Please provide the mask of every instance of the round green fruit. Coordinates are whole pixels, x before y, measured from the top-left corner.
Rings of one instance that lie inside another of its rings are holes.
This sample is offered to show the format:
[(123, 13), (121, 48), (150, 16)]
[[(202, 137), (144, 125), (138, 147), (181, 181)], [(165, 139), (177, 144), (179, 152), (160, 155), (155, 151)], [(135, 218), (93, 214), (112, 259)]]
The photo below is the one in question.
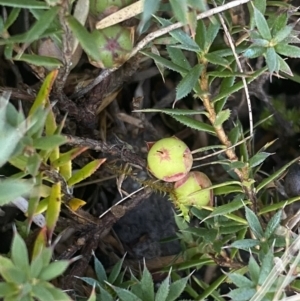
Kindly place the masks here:
[(194, 171), (196, 172), (191, 172), (187, 174), (184, 178), (176, 182), (174, 185), (175, 194), (177, 203), (188, 206), (194, 206), (200, 208), (203, 206), (206, 206), (212, 203), (213, 198), (213, 194), (212, 190), (200, 191), (203, 189), (212, 186), (210, 179), (203, 173), (198, 171)]
[(133, 45), (130, 29), (123, 27), (119, 25), (115, 25), (110, 27), (109, 27), (99, 31), (94, 31), (95, 42), (98, 47), (100, 55), (101, 62), (97, 62), (99, 65), (99, 67), (106, 68), (111, 68), (123, 64), (127, 59), (128, 55), (132, 49)]
[(90, 12), (94, 15), (98, 16), (98, 15), (103, 13), (106, 15), (107, 13), (105, 12), (113, 12), (128, 5), (133, 1), (131, 0), (90, 0)]
[(157, 178), (164, 181), (169, 182), (175, 182), (183, 178), (190, 170), (192, 166), (193, 162), (193, 158), (189, 148), (184, 142), (174, 136), (169, 138), (165, 138), (158, 141), (153, 144), (152, 143), (148, 143), (149, 150), (147, 158), (148, 168), (151, 173)]

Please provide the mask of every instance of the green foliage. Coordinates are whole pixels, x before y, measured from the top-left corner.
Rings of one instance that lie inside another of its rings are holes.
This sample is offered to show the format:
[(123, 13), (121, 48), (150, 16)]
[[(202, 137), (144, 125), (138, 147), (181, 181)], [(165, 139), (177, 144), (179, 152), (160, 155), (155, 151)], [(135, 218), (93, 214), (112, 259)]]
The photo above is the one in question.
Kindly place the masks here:
[[(146, 58), (153, 59), (163, 75), (170, 70), (178, 74), (175, 101), (184, 102), (186, 109), (145, 109), (138, 112), (157, 112), (168, 115), (178, 122), (219, 142), (194, 151), (204, 156), (207, 151), (218, 151), (214, 158), (208, 160), (209, 164), (219, 164), (225, 175), (221, 182), (202, 190), (214, 192), (214, 203), (204, 206), (175, 204), (179, 214), (175, 216), (178, 230), (176, 239), (180, 240), (183, 260), (161, 269), (168, 274), (161, 280), (158, 288), (145, 264), (141, 275), (122, 269), (124, 257), (108, 272), (95, 256), (94, 265), (96, 279), (85, 277), (79, 278), (93, 288), (89, 301), (99, 300), (108, 301), (121, 300), (166, 301), (181, 300), (183, 292), (193, 300), (204, 300), (209, 299), (223, 301), (227, 298), (240, 301), (257, 300), (276, 300), (286, 297), (286, 288), (298, 290), (300, 286), (295, 277), (299, 260), (294, 253), (298, 234), (293, 232), (283, 219), (285, 206), (300, 200), (299, 196), (277, 201), (277, 195), (269, 193), (270, 187), (276, 187), (278, 181), (299, 157), (268, 174), (262, 170), (269, 157), (273, 155), (268, 149), (273, 143), (268, 143), (258, 151), (253, 150), (251, 138), (238, 120), (232, 121), (228, 98), (263, 75), (280, 76), (296, 80), (285, 58), (300, 58), (299, 40), (296, 22), (292, 23), (296, 10), (283, 1), (268, 1), (254, 0), (248, 3), (250, 18), (248, 24), (235, 24), (228, 11), (207, 18), (199, 19), (199, 12), (205, 12), (213, 5), (229, 4), (233, 1), (172, 0), (168, 1), (146, 0), (140, 18), (139, 33), (150, 33), (150, 38), (138, 52)], [(0, 284), (0, 297), (7, 301), (28, 300), (71, 300), (65, 293), (50, 283), (66, 270), (71, 261), (50, 261), (54, 247), (46, 247), (51, 241), (65, 196), (74, 185), (87, 178), (99, 168), (105, 159), (93, 160), (73, 174), (72, 161), (83, 152), (86, 148), (74, 148), (62, 154), (60, 147), (68, 140), (61, 134), (65, 120), (57, 124), (49, 99), (51, 89), (58, 73), (55, 69), (66, 70), (72, 65), (77, 47), (85, 52), (91, 64), (99, 68), (117, 68), (128, 60), (133, 41), (128, 28), (125, 52), (115, 61), (116, 52), (109, 53), (109, 64), (103, 64), (103, 54), (111, 27), (99, 31), (88, 18), (96, 18), (108, 8), (113, 10), (127, 5), (132, 1), (120, 1), (114, 5), (108, 1), (94, 2), (87, 9), (90, 15), (83, 17), (75, 14), (79, 1), (69, 1), (69, 8), (64, 8), (60, 1), (12, 0), (0, 0), (0, 5), (10, 8), (6, 17), (0, 18), (0, 41), (5, 58), (12, 61), (22, 61), (35, 70), (41, 70), (42, 86), (27, 116), (9, 102), (9, 93), (0, 95), (0, 166), (2, 171), (9, 163), (19, 170), (16, 174), (6, 173), (0, 183), (0, 205), (8, 204), (21, 196), (25, 197), (27, 219), (26, 226), (27, 235), (31, 230), (31, 223), (38, 213), (46, 212), (43, 227), (35, 243), (35, 248), (31, 261), (24, 240), (15, 231), (10, 258), (0, 256), (0, 273), (3, 280)], [(293, 130), (299, 132), (299, 113), (297, 109), (287, 109), (281, 99), (273, 99), (272, 106), (287, 121), (292, 122)], [(212, 266), (227, 267), (226, 273), (216, 276), (208, 283), (191, 272)], [(30, 15), (30, 26), (26, 32), (9, 35), (24, 8)], [(263, 58), (266, 66), (240, 69), (237, 59)], [(154, 40), (150, 30), (174, 25), (180, 22), (184, 25), (166, 33), (163, 47), (161, 36)], [(257, 125), (269, 129), (275, 125), (275, 120), (267, 109), (263, 109)], [(172, 200), (173, 187), (138, 179), (139, 183), (161, 192), (169, 193)], [(40, 43), (48, 38), (59, 52), (40, 56)], [(201, 110), (192, 110), (189, 102), (191, 93), (202, 106)], [(225, 296), (220, 293), (220, 288), (226, 281), (232, 288)], [(118, 38), (123, 31), (122, 25), (113, 25)], [(232, 38), (234, 48), (223, 35), (227, 30)], [(230, 132), (225, 131), (228, 121), (236, 123)], [(59, 180), (52, 177), (44, 170), (53, 172), (59, 176)], [(66, 38), (72, 41), (66, 51), (65, 46)], [(249, 260), (242, 258), (247, 253)], [(223, 29), (223, 18), (226, 25)], [(72, 56), (68, 63), (68, 55)]]
[(71, 300), (70, 297), (59, 289), (54, 287), (49, 281), (56, 278), (66, 270), (71, 261), (63, 260), (52, 262), (50, 262), (53, 249), (52, 247), (44, 248), (36, 257), (29, 261), (29, 256), (26, 245), (24, 241), (19, 234), (15, 231), (11, 249), (11, 260), (1, 255), (0, 256), (0, 274), (5, 282), (0, 282), (0, 296), (6, 300), (20, 301), (24, 300), (57, 301), (55, 300), (67, 301)]
[(132, 273), (130, 281), (124, 282), (124, 274), (121, 270), (123, 264), (124, 258), (117, 263), (112, 269), (110, 274), (108, 276), (100, 261), (94, 256), (94, 268), (96, 273), (97, 279), (82, 277), (80, 279), (92, 286), (99, 292), (95, 294), (97, 300), (102, 301), (112, 301), (118, 299), (126, 301), (134, 300), (139, 301), (174, 301), (178, 299), (184, 290), (190, 277), (190, 275), (174, 282), (171, 281), (171, 269), (166, 277), (163, 281), (157, 291), (155, 289), (152, 277), (149, 271), (145, 265), (140, 279), (139, 281)]

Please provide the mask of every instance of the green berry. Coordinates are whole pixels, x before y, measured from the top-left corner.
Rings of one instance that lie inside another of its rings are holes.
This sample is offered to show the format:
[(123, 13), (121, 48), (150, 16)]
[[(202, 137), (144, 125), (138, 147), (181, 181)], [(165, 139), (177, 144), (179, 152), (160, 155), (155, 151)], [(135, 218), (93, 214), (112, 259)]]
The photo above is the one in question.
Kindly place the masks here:
[(131, 0), (90, 0), (90, 11), (93, 15), (97, 16), (103, 13), (104, 13), (106, 16), (107, 12), (112, 12), (124, 7), (128, 5), (133, 1)]
[(128, 55), (132, 49), (133, 45), (130, 29), (123, 27), (119, 25), (116, 25), (109, 27), (99, 31), (94, 31), (95, 42), (99, 49), (100, 56), (101, 58), (101, 62), (95, 62), (102, 68), (111, 68), (123, 64), (127, 59)]
[(150, 149), (148, 153), (147, 159), (148, 167), (149, 171), (157, 178), (164, 181), (169, 182), (175, 182), (183, 178), (190, 170), (193, 162), (193, 158), (189, 148), (184, 142), (174, 136), (169, 138), (165, 138), (158, 141), (153, 144), (149, 142), (148, 146)]
[(198, 171), (194, 171), (196, 172), (191, 172), (182, 179), (178, 181), (174, 184), (174, 190), (176, 199), (176, 203), (180, 205), (190, 206), (194, 206), (200, 208), (203, 206), (206, 206), (212, 203), (213, 195), (212, 190), (208, 190), (201, 192), (202, 189), (212, 186), (210, 179), (203, 173)]

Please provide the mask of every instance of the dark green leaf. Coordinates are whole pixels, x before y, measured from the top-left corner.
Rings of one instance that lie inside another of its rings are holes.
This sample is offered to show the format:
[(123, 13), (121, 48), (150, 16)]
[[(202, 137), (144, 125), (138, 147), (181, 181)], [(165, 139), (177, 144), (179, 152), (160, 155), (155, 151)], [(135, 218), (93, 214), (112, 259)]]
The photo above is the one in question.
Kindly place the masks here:
[(0, 274), (6, 282), (10, 282), (18, 285), (22, 284), (26, 281), (27, 277), (27, 273), (21, 269), (20, 269), (15, 266), (14, 265), (11, 260), (0, 255)]
[[(71, 301), (70, 297), (64, 292), (60, 289), (55, 287), (51, 284), (47, 282), (43, 284), (52, 295), (54, 300), (57, 301)], [(108, 299), (107, 301), (109, 301)]]
[(38, 283), (32, 287), (31, 294), (38, 300), (56, 301), (52, 295), (48, 290), (46, 287), (44, 287), (43, 283)]
[(102, 282), (107, 281), (107, 277), (105, 269), (102, 264), (96, 256), (94, 254), (94, 267), (98, 281), (101, 283), (104, 283)]
[(274, 21), (272, 25), (272, 36), (275, 37), (277, 36), (278, 32), (282, 30), (286, 27), (288, 20), (288, 14), (284, 12), (282, 13), (277, 15), (276, 13)]
[(252, 210), (251, 210), (247, 207), (245, 207), (246, 218), (248, 222), (249, 226), (251, 229), (254, 235), (259, 239), (263, 238), (264, 235), (263, 230), (260, 223), (258, 218)]
[(158, 63), (162, 64), (163, 65), (167, 68), (171, 70), (175, 71), (181, 74), (185, 74), (188, 73), (188, 70), (184, 68), (179, 65), (175, 64), (172, 62), (158, 55), (152, 53), (141, 51), (141, 53), (153, 59)]
[(182, 50), (180, 49), (168, 46), (167, 47), (167, 51), (170, 58), (174, 64), (178, 65), (186, 70), (190, 70), (191, 68), (190, 64), (187, 58), (184, 54)]
[(172, 283), (171, 284), (169, 288), (169, 293), (167, 298), (166, 301), (174, 301), (178, 299), (176, 298), (179, 298), (181, 294), (184, 290), (187, 284), (188, 279), (189, 281), (190, 276), (187, 276), (183, 278)]
[(243, 207), (244, 205), (245, 204), (241, 201), (243, 200), (236, 200), (224, 205), (219, 206), (213, 209), (215, 210), (207, 217), (210, 218), (216, 216), (222, 215), (222, 216), (229, 213), (233, 212)]
[(253, 45), (259, 47), (268, 47), (270, 42), (268, 40), (256, 38), (257, 39), (252, 39)]
[(122, 301), (143, 301), (138, 297), (128, 290), (114, 286), (112, 286), (112, 287), (118, 296)]
[(244, 57), (249, 58), (255, 58), (261, 56), (266, 52), (266, 48), (257, 46), (256, 45), (252, 45), (254, 46), (251, 46), (243, 53)]
[(201, 49), (204, 49), (205, 47), (206, 28), (205, 24), (203, 20), (199, 20), (197, 24), (195, 40), (197, 44), (198, 44)]
[(209, 62), (213, 64), (218, 65), (225, 66), (223, 67), (229, 68), (230, 63), (229, 62), (229, 61), (222, 57), (215, 54), (213, 53), (215, 52), (213, 52), (205, 54), (205, 59)]
[[(170, 35), (174, 38), (180, 43), (185, 46), (186, 49), (192, 51), (197, 52), (201, 51), (201, 50), (196, 42), (187, 34), (182, 30), (181, 29), (177, 29), (177, 30), (170, 31)], [(168, 20), (158, 17), (155, 18), (164, 26), (168, 26), (174, 24)]]
[(220, 27), (220, 23), (216, 22), (214, 23), (210, 22), (206, 32), (205, 38), (205, 42), (204, 51), (207, 52), (208, 52), (211, 46), (219, 31)]
[(70, 15), (67, 17), (67, 21), (74, 35), (78, 40), (80, 44), (84, 50), (91, 58), (97, 62), (101, 62), (101, 58), (97, 44), (95, 42), (99, 33), (98, 31), (94, 31), (93, 33), (89, 33), (85, 27), (75, 18)]
[(245, 73), (238, 72), (234, 72), (227, 70), (224, 70), (220, 71), (211, 71), (207, 72), (207, 75), (209, 76), (225, 78), (231, 77), (230, 78), (237, 76), (235, 77), (250, 77), (250, 75), (248, 75)]
[(256, 289), (254, 288), (239, 288), (237, 289), (232, 290), (226, 295), (231, 299), (229, 300), (236, 301), (248, 301), (255, 295), (256, 291)]
[(265, 152), (264, 152), (260, 152), (256, 154), (249, 160), (249, 167), (252, 168), (257, 166), (264, 162), (266, 159), (267, 158), (271, 155), (273, 154)]
[(67, 142), (67, 138), (61, 135), (53, 135), (51, 136), (41, 137), (34, 140), (33, 143), (33, 147), (44, 150), (51, 150), (58, 146), (59, 146)]
[(86, 283), (93, 287), (95, 286), (99, 286), (100, 288), (100, 283), (96, 280), (92, 278), (88, 277), (77, 277)]
[(269, 71), (271, 74), (275, 72), (277, 73), (279, 70), (279, 64), (278, 57), (276, 53), (274, 48), (267, 48), (267, 50), (265, 54), (266, 61)]
[(15, 228), (14, 230), (14, 236), (11, 249), (11, 258), (13, 262), (16, 266), (24, 271), (24, 272), (29, 271), (29, 261), (28, 256), (27, 247), (24, 241), (21, 237), (17, 232)]
[[(100, 286), (100, 293), (101, 299), (99, 301), (112, 301), (116, 300), (111, 296), (112, 295)], [(98, 301), (98, 298), (97, 300)]]
[(254, 8), (254, 16), (257, 28), (263, 39), (270, 40), (272, 38), (270, 30), (266, 20), (263, 14), (255, 7)]
[(172, 11), (174, 14), (177, 20), (185, 24), (187, 23), (187, 18), (188, 18), (187, 14), (188, 12), (187, 1), (185, 0), (170, 0), (171, 8), (172, 6)]
[(256, 284), (257, 286), (260, 273), (260, 268), (258, 264), (254, 258), (252, 254), (250, 257), (250, 259), (248, 264), (248, 268), (251, 280)]
[(151, 17), (157, 10), (158, 9), (160, 0), (148, 0), (143, 2), (144, 4), (142, 16), (141, 25), (139, 26), (143, 27), (146, 22), (148, 22)]
[(0, 204), (1, 206), (8, 203), (12, 201), (16, 198), (29, 193), (32, 189), (33, 185), (33, 183), (28, 180), (7, 179), (3, 179), (5, 180), (0, 180)]
[(278, 32), (275, 36), (274, 39), (273, 39), (276, 44), (282, 41), (289, 36), (294, 26), (289, 26), (291, 25), (287, 26), (286, 26), (280, 30)]
[(12, 7), (26, 8), (28, 9), (33, 8), (38, 9), (42, 9), (49, 8), (49, 7), (45, 2), (32, 0), (0, 0), (0, 5), (2, 5)]
[(187, 94), (191, 92), (198, 81), (201, 73), (203, 69), (203, 66), (198, 64), (195, 66), (185, 75), (177, 86), (176, 91), (176, 100), (179, 100), (186, 96)]
[(212, 191), (214, 191), (214, 195), (228, 195), (230, 193), (243, 192), (243, 190), (241, 186), (239, 185), (227, 185), (222, 187), (216, 188)]
[(135, 110), (132, 112), (145, 112), (143, 113), (152, 112), (157, 112), (164, 113), (170, 115), (192, 115), (205, 114), (206, 116), (206, 111), (201, 111), (185, 109), (177, 109), (173, 108), (175, 109), (149, 109)]
[(293, 160), (286, 164), (278, 170), (271, 174), (270, 176), (259, 183), (256, 189), (257, 193), (263, 188), (267, 186), (267, 185), (275, 180), (283, 174), (287, 169), (291, 165), (299, 160), (299, 157), (298, 157), (294, 159)]
[(173, 118), (179, 122), (189, 127), (199, 131), (204, 131), (209, 133), (215, 135), (215, 131), (213, 127), (205, 123), (186, 116), (178, 116), (172, 115)]
[(266, 229), (265, 230), (265, 236), (268, 240), (269, 239), (278, 227), (280, 224), (282, 215), (282, 211), (281, 210), (274, 214), (274, 215), (270, 220), (267, 225)]
[[(226, 89), (221, 93), (220, 93), (215, 97), (214, 97), (212, 101), (215, 102), (223, 98), (233, 94), (233, 93), (238, 91), (244, 87), (242, 81), (239, 81), (231, 87), (229, 87)], [(248, 83), (252, 82), (253, 80), (257, 78), (266, 71), (267, 68), (265, 67), (254, 72), (251, 76), (251, 78), (247, 78), (246, 81)]]
[[(236, 78), (235, 76), (230, 76), (232, 77), (225, 78), (222, 80), (221, 85), (219, 92), (220, 93), (222, 93), (233, 86), (234, 83)], [(221, 99), (216, 103), (215, 107), (216, 113), (220, 112), (224, 107), (227, 101), (228, 97), (229, 96), (227, 96), (222, 99)]]
[(280, 71), (281, 71), (292, 77), (293, 77), (293, 74), (289, 66), (284, 59), (282, 59), (278, 54), (277, 56), (279, 63), (279, 67)]
[(62, 62), (59, 60), (55, 58), (51, 57), (37, 55), (31, 54), (23, 54), (19, 57), (13, 59), (16, 61), (23, 61), (36, 66), (42, 66), (50, 69), (55, 68), (55, 69), (60, 67), (61, 65), (62, 67)]
[(275, 47), (276, 52), (277, 52), (282, 55), (293, 58), (300, 58), (300, 48), (298, 46), (282, 44), (277, 44)]
[(51, 280), (62, 274), (67, 268), (69, 266), (70, 262), (69, 260), (60, 260), (51, 263), (42, 270), (39, 276), (39, 280), (40, 279), (47, 281)]
[(214, 125), (216, 127), (220, 127), (223, 123), (229, 119), (230, 115), (230, 111), (231, 110), (228, 109), (224, 110), (218, 113), (215, 120)]
[(166, 301), (167, 299), (168, 293), (169, 295), (169, 291), (170, 283), (169, 285), (170, 279), (169, 275), (167, 276), (161, 284), (157, 292), (155, 297), (155, 301)]
[(119, 275), (125, 258), (125, 254), (122, 259), (117, 262), (112, 269), (107, 281), (112, 284), (114, 284), (114, 283)]
[(154, 285), (152, 277), (145, 264), (142, 276), (140, 283), (140, 285), (142, 292), (143, 297), (143, 301), (153, 301), (154, 299)]
[(270, 276), (270, 274), (274, 266), (274, 256), (272, 250), (268, 250), (270, 251), (266, 254), (265, 255), (262, 261), (259, 278), (258, 283), (260, 285), (262, 285), (266, 279)]
[(4, 27), (5, 31), (6, 30), (15, 22), (18, 17), (21, 10), (21, 8), (17, 7), (16, 7), (12, 9), (8, 17), (5, 22)]
[(242, 240), (235, 241), (229, 246), (235, 248), (250, 251), (248, 250), (260, 244), (258, 240), (250, 239), (244, 239)]
[(246, 277), (240, 274), (236, 273), (231, 273), (233, 274), (228, 273), (227, 275), (230, 280), (238, 287), (241, 288), (245, 288), (245, 287), (249, 288), (254, 287), (254, 285), (252, 281)]
[(1, 40), (0, 42), (5, 44), (10, 43), (25, 43), (29, 44), (36, 40), (40, 38), (42, 34), (46, 31), (56, 16), (59, 10), (58, 6), (51, 8), (44, 12), (41, 18), (35, 22), (32, 26), (27, 32), (13, 36), (7, 39)]
[(18, 286), (12, 283), (1, 282), (0, 285), (0, 297), (7, 297), (11, 295), (17, 294), (19, 289)]

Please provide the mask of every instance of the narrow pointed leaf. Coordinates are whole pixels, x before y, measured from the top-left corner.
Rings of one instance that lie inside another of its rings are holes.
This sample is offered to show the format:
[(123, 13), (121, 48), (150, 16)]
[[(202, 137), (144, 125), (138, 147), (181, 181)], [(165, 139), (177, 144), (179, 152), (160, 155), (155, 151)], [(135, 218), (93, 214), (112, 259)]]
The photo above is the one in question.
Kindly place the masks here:
[(267, 22), (263, 14), (255, 7), (254, 8), (254, 16), (256, 23), (257, 28), (259, 32), (264, 39), (269, 40), (272, 38), (268, 23)]
[(58, 182), (52, 185), (51, 192), (49, 199), (48, 208), (46, 214), (46, 223), (48, 234), (49, 239), (50, 241), (53, 232), (60, 213), (61, 203), (61, 184), (62, 183)]
[(274, 256), (272, 250), (268, 250), (270, 251), (266, 254), (265, 255), (262, 261), (259, 278), (258, 283), (260, 285), (262, 285), (266, 279), (270, 276), (270, 272), (271, 272), (274, 266)]
[(32, 106), (29, 112), (29, 116), (34, 114), (37, 110), (38, 108), (43, 107), (44, 107), (48, 98), (53, 85), (55, 80), (58, 73), (58, 70), (53, 70), (55, 71), (50, 72), (45, 79)]
[(230, 116), (230, 110), (228, 109), (222, 111), (217, 114), (216, 119), (214, 125), (216, 127), (217, 127), (221, 126), (224, 122), (228, 120)]
[(187, 282), (190, 278), (190, 275), (183, 278), (172, 283), (171, 284), (169, 288), (169, 293), (166, 301), (174, 301), (178, 299), (186, 287), (187, 283)]
[(194, 119), (187, 116), (180, 116), (172, 115), (173, 118), (179, 122), (191, 128), (195, 129), (199, 131), (204, 131), (209, 133), (215, 135), (215, 131), (213, 127), (212, 126)]
[(275, 72), (276, 74), (279, 70), (279, 64), (278, 57), (274, 48), (267, 48), (267, 50), (265, 54), (266, 61), (269, 71), (271, 74)]
[(241, 288), (246, 287), (251, 288), (249, 287), (254, 287), (254, 283), (249, 279), (246, 277), (242, 275), (237, 273), (233, 273), (233, 274), (228, 273), (227, 276), (237, 287)]
[(49, 151), (55, 148), (56, 147), (61, 145), (67, 142), (67, 138), (61, 135), (53, 135), (51, 136), (41, 137), (34, 140), (33, 143), (33, 147), (37, 149), (45, 150)]
[(112, 287), (118, 296), (122, 301), (144, 301), (142, 300), (131, 292), (125, 289), (113, 286)]
[(32, 9), (45, 9), (50, 7), (45, 2), (32, 0), (0, 0), (0, 5), (12, 7), (16, 7)]
[(281, 210), (274, 214), (274, 215), (270, 220), (267, 225), (266, 229), (265, 230), (265, 236), (268, 240), (271, 236), (276, 230), (280, 224), (281, 220), (282, 212)]
[(260, 273), (260, 268), (258, 264), (254, 258), (252, 254), (250, 257), (250, 259), (248, 265), (249, 274), (251, 279), (255, 284), (256, 286), (258, 283), (258, 281)]
[(80, 44), (84, 50), (91, 58), (97, 62), (101, 62), (101, 58), (98, 47), (95, 43), (95, 39), (94, 34), (95, 36), (96, 32), (90, 33), (87, 30), (77, 19), (70, 15), (70, 16), (67, 17), (67, 21), (74, 35), (78, 40)]
[(70, 263), (70, 261), (68, 260), (60, 260), (51, 263), (40, 272), (39, 279), (41, 279), (47, 281), (51, 280), (58, 277), (60, 275), (66, 270)]
[(8, 179), (0, 180), (0, 204), (1, 206), (10, 202), (17, 198), (17, 197), (28, 194), (32, 189), (33, 187), (33, 183), (28, 180), (9, 179), (8, 177)]
[(58, 68), (62, 66), (62, 62), (59, 60), (55, 58), (51, 57), (37, 55), (31, 54), (23, 54), (19, 57), (13, 59), (16, 61), (22, 61), (36, 66), (40, 66), (51, 69), (56, 68)]
[(21, 237), (16, 231), (16, 229), (14, 229), (14, 236), (11, 249), (11, 258), (13, 262), (16, 266), (24, 271), (28, 271), (29, 267), (29, 263), (27, 247), (24, 241)]
[(264, 152), (260, 152), (256, 154), (249, 160), (249, 167), (251, 167), (252, 168), (257, 166), (264, 162), (270, 155), (273, 155), (270, 153)]
[(173, 63), (180, 66), (186, 70), (190, 70), (191, 68), (190, 64), (187, 58), (184, 54), (182, 50), (180, 49), (168, 46), (167, 45), (167, 50), (168, 54), (171, 59)]
[(254, 288), (240, 288), (232, 290), (225, 296), (227, 296), (233, 301), (248, 301), (255, 295), (256, 291), (256, 289)]
[(279, 44), (275, 46), (276, 53), (277, 52), (282, 55), (293, 58), (300, 58), (300, 48), (298, 46), (282, 44)]
[(140, 283), (140, 285), (142, 292), (143, 297), (143, 301), (153, 301), (154, 299), (154, 285), (152, 277), (145, 264), (142, 276)]
[(157, 292), (155, 297), (155, 301), (166, 301), (169, 293), (169, 291), (170, 283), (169, 285), (170, 280), (169, 275), (161, 284)]
[(65, 164), (70, 161), (71, 161), (79, 155), (86, 150), (87, 150), (87, 147), (79, 147), (72, 149), (66, 153), (60, 154), (60, 155), (58, 159), (52, 162), (52, 166), (57, 167), (59, 167)]
[(178, 85), (176, 89), (176, 100), (182, 99), (184, 97), (189, 93), (192, 91), (199, 79), (201, 73), (203, 69), (203, 66), (198, 64), (189, 71), (188, 74), (185, 75)]
[(107, 281), (107, 277), (105, 269), (102, 264), (96, 256), (94, 254), (94, 266), (96, 274), (98, 280), (101, 284), (105, 282), (103, 281)]
[(188, 69), (183, 68), (183, 67), (172, 62), (158, 55), (149, 52), (141, 51), (139, 51), (143, 54), (151, 58), (156, 61), (156, 62), (161, 64), (167, 68), (173, 71), (175, 71), (181, 74), (185, 74), (188, 73)]
[(89, 163), (82, 168), (73, 175), (67, 182), (69, 186), (72, 186), (82, 181), (92, 175), (106, 160), (107, 159), (98, 159)]
[(257, 239), (263, 238), (264, 235), (263, 230), (260, 223), (258, 218), (252, 210), (251, 210), (247, 207), (245, 207), (246, 217), (247, 220), (249, 224), (249, 226), (253, 232)]
[(125, 254), (122, 259), (117, 262), (112, 269), (110, 274), (108, 278), (108, 282), (112, 284), (114, 284), (114, 283), (117, 279), (117, 278), (119, 275), (121, 271), (122, 266), (125, 258)]

